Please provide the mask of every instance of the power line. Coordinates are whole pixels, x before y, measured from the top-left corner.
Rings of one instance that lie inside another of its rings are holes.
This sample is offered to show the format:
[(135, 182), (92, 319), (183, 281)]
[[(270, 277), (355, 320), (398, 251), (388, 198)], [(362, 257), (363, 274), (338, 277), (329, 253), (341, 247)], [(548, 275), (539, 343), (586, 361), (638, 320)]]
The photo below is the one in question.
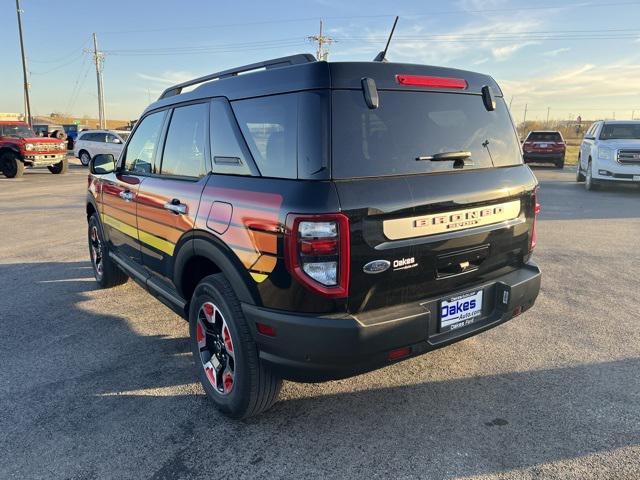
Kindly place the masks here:
[[(601, 2), (584, 2), (560, 5), (541, 5), (535, 6), (492, 9), (464, 10), (465, 9), (455, 10), (435, 11), (422, 14), (408, 14), (402, 16), (407, 19), (431, 17), (438, 15), (465, 14), (497, 13), (538, 10), (550, 10), (567, 9), (578, 7), (583, 9), (588, 8), (605, 8), (619, 6), (640, 6), (640, 2), (636, 1), (627, 1), (603, 3)], [(196, 25), (173, 27), (168, 27), (149, 29), (139, 29), (108, 31), (97, 32), (103, 35), (134, 34), (138, 33), (159, 32), (182, 30), (187, 30), (219, 28), (228, 28), (275, 24), (290, 23), (309, 21), (318, 21), (319, 17), (304, 17), (285, 19), (250, 22), (234, 23), (225, 23), (202, 25)], [(396, 14), (388, 14), (366, 15), (338, 16), (323, 16), (324, 19), (336, 19), (393, 18)]]

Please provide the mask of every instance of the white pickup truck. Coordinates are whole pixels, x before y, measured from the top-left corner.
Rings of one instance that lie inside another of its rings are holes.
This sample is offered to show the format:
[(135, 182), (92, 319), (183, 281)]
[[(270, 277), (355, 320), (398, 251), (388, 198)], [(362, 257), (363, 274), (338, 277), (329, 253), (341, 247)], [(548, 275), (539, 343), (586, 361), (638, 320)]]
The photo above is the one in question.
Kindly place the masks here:
[(607, 182), (630, 182), (640, 186), (640, 120), (618, 121), (598, 121), (593, 124), (586, 133), (580, 148), (576, 181), (585, 182), (586, 190), (593, 190), (599, 184)]

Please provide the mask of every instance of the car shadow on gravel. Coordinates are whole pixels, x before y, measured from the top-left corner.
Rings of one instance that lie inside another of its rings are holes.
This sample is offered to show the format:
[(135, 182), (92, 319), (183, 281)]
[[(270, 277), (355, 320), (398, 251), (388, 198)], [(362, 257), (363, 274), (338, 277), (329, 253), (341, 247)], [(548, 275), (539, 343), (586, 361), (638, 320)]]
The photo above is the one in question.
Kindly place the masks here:
[[(447, 478), (503, 472), (640, 445), (638, 358), (505, 374), (426, 381), (416, 382), (416, 372), (443, 371), (437, 356), (416, 358), (361, 377), (324, 384), (285, 384), (281, 402), (261, 416), (242, 421), (230, 420), (216, 411), (195, 382), (186, 337), (187, 325), (132, 283), (110, 290), (96, 291), (89, 262), (0, 264), (0, 281), (4, 286), (1, 345), (0, 440), (4, 459), (0, 461), (0, 478), (16, 477), (85, 478), (194, 478), (215, 476), (263, 478), (303, 477), (348, 478), (394, 477)], [(379, 384), (381, 375), (402, 386), (371, 388), (366, 383)], [(116, 315), (118, 297), (131, 306), (128, 314)]]

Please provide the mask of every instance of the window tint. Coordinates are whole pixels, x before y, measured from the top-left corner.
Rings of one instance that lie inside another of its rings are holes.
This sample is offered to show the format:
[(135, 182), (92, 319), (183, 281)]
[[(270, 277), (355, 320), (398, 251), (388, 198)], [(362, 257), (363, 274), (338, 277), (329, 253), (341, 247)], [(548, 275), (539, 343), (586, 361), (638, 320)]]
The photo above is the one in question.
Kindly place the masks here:
[(211, 147), (213, 162), (213, 172), (218, 173), (227, 174), (250, 175), (251, 171), (247, 162), (248, 153), (243, 139), (239, 132), (232, 112), (226, 99), (214, 99), (211, 105)]
[(379, 91), (380, 105), (378, 109), (369, 109), (366, 105), (361, 91), (335, 90), (332, 95), (332, 177), (337, 178), (348, 178), (393, 175), (400, 175), (450, 171), (453, 167), (453, 161), (443, 161), (415, 160), (419, 157), (427, 157), (438, 153), (467, 151), (471, 153), (464, 170), (521, 164), (520, 147), (508, 112), (502, 97), (496, 97), (496, 111), (487, 111), (479, 95), (445, 93)]
[(199, 177), (205, 175), (208, 171), (205, 160), (206, 125), (208, 113), (208, 104), (203, 103), (174, 108), (166, 138), (160, 174), (193, 177)]
[(260, 171), (263, 176), (286, 178), (297, 178), (297, 115), (298, 99), (297, 94), (286, 94), (233, 102), (233, 109), (247, 144)]
[(561, 142), (563, 141), (560, 133), (556, 132), (531, 132), (528, 137), (526, 141), (533, 142)]
[(125, 166), (125, 170), (137, 173), (153, 173), (154, 158), (166, 111), (151, 114), (145, 117), (137, 128), (130, 141), (124, 155)]
[(114, 135), (109, 133), (107, 134), (106, 135), (106, 142), (109, 143), (114, 143), (114, 141), (117, 137)]

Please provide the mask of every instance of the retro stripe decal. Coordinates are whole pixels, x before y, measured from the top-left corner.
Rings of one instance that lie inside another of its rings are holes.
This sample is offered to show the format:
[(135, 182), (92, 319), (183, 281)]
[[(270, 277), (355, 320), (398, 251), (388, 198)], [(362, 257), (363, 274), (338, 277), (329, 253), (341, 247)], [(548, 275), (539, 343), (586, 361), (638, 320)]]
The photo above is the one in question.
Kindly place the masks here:
[(153, 247), (158, 250), (163, 252), (171, 256), (173, 255), (175, 248), (175, 244), (144, 231), (140, 230), (113, 217), (102, 213), (102, 222), (131, 237), (139, 239), (140, 241)]

